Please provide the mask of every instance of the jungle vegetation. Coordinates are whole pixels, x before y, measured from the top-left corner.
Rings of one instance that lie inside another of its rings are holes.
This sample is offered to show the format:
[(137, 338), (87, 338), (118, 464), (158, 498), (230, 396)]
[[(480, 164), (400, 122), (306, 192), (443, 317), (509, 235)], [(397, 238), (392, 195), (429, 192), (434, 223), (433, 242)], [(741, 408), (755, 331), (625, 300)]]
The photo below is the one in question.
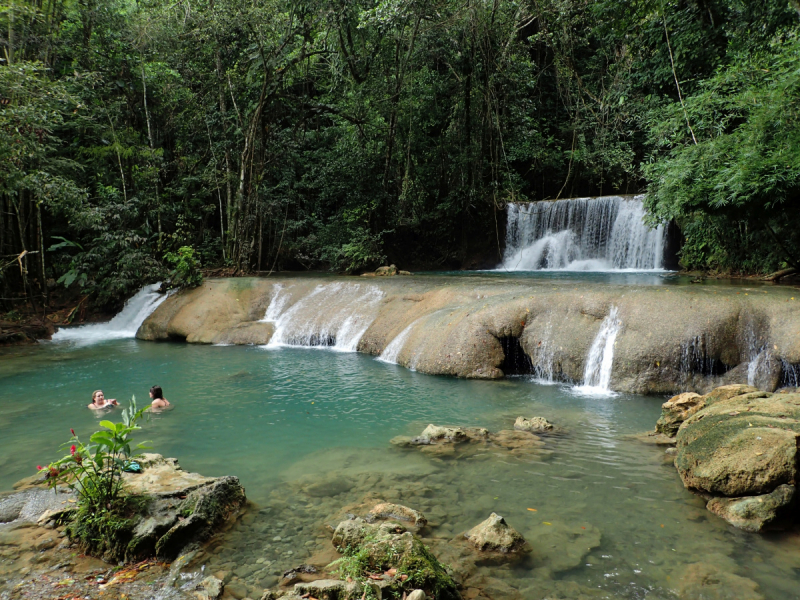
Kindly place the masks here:
[(648, 191), (647, 204), (652, 222), (675, 222), (685, 238), (680, 260), (685, 268), (758, 273), (800, 265), (800, 3), (796, 0), (179, 0), (2, 0), (0, 7), (0, 296), (7, 309), (18, 299), (42, 303), (55, 285), (77, 286), (99, 304), (114, 305), (146, 283), (164, 276), (172, 257), (188, 252), (205, 267), (226, 266), (240, 272), (311, 268), (355, 272), (392, 261), (404, 268), (456, 269), (498, 261), (507, 202)]

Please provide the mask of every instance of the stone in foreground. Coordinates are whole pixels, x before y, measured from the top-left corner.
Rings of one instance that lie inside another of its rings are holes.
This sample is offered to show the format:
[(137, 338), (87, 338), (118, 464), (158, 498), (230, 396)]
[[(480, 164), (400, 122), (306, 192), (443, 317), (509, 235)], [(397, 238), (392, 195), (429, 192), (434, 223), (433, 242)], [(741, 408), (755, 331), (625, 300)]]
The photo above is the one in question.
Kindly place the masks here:
[(723, 386), (700, 398), (706, 405), (687, 418), (678, 428), (675, 464), (685, 486), (706, 498), (708, 509), (736, 527), (755, 532), (780, 524), (784, 516), (791, 516), (795, 498), (795, 488), (799, 475), (798, 466), (800, 435), (800, 393), (768, 394), (747, 386)]
[(489, 518), (464, 534), (469, 543), (481, 551), (488, 552), (513, 553), (524, 549), (526, 542), (518, 532), (508, 525), (504, 518), (492, 512)]
[[(399, 597), (406, 591), (420, 589), (437, 600), (456, 600), (460, 598), (454, 582), (444, 567), (420, 540), (399, 523), (385, 522), (373, 525), (359, 517), (339, 523), (333, 535), (333, 543), (345, 556), (343, 565), (350, 565), (339, 575), (351, 577), (367, 586), (382, 592), (378, 597), (388, 593), (390, 597)], [(370, 576), (377, 573), (385, 574), (377, 580)], [(299, 592), (296, 585), (295, 593)]]

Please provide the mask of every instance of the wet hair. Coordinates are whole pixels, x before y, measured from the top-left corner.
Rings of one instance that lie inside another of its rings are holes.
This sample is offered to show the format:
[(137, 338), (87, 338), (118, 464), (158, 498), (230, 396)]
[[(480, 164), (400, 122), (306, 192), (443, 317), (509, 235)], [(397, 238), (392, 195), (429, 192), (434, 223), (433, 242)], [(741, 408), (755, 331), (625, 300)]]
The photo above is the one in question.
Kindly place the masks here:
[(93, 391), (91, 399), (93, 404), (96, 403), (96, 397), (98, 393), (102, 393), (102, 390), (100, 389)]
[(161, 387), (159, 386), (152, 386), (149, 392), (153, 394), (153, 400), (159, 399), (163, 399), (163, 392)]

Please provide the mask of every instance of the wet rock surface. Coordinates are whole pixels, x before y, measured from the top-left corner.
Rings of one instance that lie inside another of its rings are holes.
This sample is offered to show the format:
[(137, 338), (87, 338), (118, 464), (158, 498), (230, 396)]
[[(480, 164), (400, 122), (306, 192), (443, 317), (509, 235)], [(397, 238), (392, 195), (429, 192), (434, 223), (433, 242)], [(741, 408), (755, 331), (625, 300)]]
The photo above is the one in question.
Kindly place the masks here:
[(541, 433), (552, 432), (554, 429), (554, 425), (542, 417), (537, 417), (527, 418), (522, 416), (518, 416), (514, 424), (514, 430), (524, 431), (532, 433)]
[(728, 386), (716, 390), (704, 397), (691, 399), (695, 404), (703, 402), (703, 408), (696, 410), (678, 428), (675, 465), (685, 486), (707, 498), (708, 509), (737, 527), (750, 531), (759, 531), (790, 514), (795, 501), (794, 487), (798, 479), (798, 444), (800, 440), (800, 393), (769, 394), (741, 386)]
[(464, 534), (469, 543), (477, 549), (484, 552), (514, 553), (522, 550), (526, 545), (525, 539), (507, 523), (505, 519), (493, 512), (487, 519)]
[(517, 280), (433, 277), (378, 277), (368, 283), (383, 297), (376, 313), (365, 314), (357, 303), (340, 313), (340, 321), (322, 324), (315, 302), (304, 302), (321, 287), (336, 285), (340, 294), (365, 283), (354, 278), (263, 278), (207, 279), (199, 288), (168, 297), (144, 323), (137, 334), (140, 339), (179, 339), (199, 343), (265, 344), (274, 333), (262, 319), (278, 288), (287, 295), (283, 313), (294, 309), (293, 320), (318, 326), (308, 339), (320, 339), (326, 329), (341, 327), (347, 319), (367, 319), (370, 324), (358, 343), (358, 351), (378, 356), (404, 330), (406, 338), (396, 357), (396, 363), (426, 373), (482, 379), (501, 379), (506, 358), (502, 340), (514, 339), (535, 370), (555, 380), (580, 381), (583, 377), (587, 353), (611, 307), (616, 307), (623, 326), (616, 341), (612, 389), (638, 393), (667, 393), (683, 390), (703, 393), (723, 384), (744, 384), (751, 378), (757, 387), (771, 392), (794, 377), (800, 363), (800, 338), (794, 334), (800, 327), (800, 312), (794, 309), (790, 290), (772, 290), (767, 293), (750, 294), (713, 286), (590, 286), (554, 281), (524, 282)]
[(493, 433), (484, 428), (476, 427), (441, 426), (429, 424), (418, 437), (398, 436), (389, 441), (396, 447), (406, 449), (416, 449), (431, 456), (459, 458), (479, 456), (496, 449), (500, 449), (512, 455), (547, 455), (550, 451), (545, 449), (546, 444), (537, 436), (527, 431), (514, 430), (503, 430)]

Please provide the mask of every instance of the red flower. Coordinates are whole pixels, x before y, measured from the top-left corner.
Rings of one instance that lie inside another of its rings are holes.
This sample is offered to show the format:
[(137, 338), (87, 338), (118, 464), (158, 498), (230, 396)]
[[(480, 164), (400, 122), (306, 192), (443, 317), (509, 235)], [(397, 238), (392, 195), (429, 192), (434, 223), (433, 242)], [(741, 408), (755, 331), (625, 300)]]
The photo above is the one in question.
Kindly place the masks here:
[(55, 467), (51, 467), (49, 471), (49, 476), (50, 478), (54, 478), (58, 477), (59, 473), (59, 472)]
[(83, 464), (82, 463), (82, 456), (78, 455), (75, 455), (74, 458), (75, 462), (79, 465)]
[(74, 437), (75, 435), (74, 429), (70, 429), (71, 432)]
[(37, 470), (41, 471), (44, 468), (41, 465), (37, 465)]
[(76, 450), (76, 445), (72, 445), (70, 449), (71, 455), (73, 455), (74, 457)]

